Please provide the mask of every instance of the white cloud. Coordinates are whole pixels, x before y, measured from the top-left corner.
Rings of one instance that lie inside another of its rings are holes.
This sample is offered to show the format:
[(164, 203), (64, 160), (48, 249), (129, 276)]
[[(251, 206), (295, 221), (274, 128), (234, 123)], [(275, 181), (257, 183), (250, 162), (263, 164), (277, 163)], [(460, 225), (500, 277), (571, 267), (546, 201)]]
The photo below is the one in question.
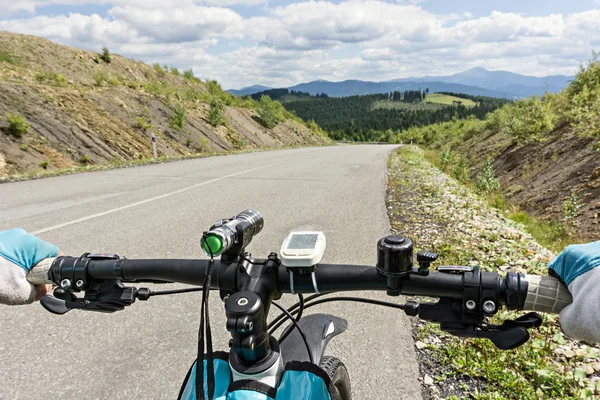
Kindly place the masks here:
[[(486, 16), (476, 17), (469, 13), (437, 15), (423, 9), (418, 1), (348, 0), (335, 3), (321, 0), (264, 8), (265, 0), (113, 0), (91, 0), (97, 4), (111, 4), (107, 16), (73, 14), (51, 17), (34, 14), (40, 6), (52, 4), (81, 4), (81, 0), (25, 0), (6, 4), (0, 13), (25, 12), (32, 13), (30, 17), (0, 20), (0, 29), (43, 36), (67, 44), (92, 49), (107, 45), (116, 52), (149, 62), (167, 63), (183, 68), (192, 67), (202, 78), (218, 78), (228, 87), (257, 83), (279, 86), (320, 78), (332, 80), (353, 79), (381, 80), (407, 76), (451, 73), (478, 65), (493, 69), (503, 69), (540, 75), (551, 73), (573, 73), (581, 60), (587, 59), (594, 46), (600, 46), (600, 9), (577, 13), (531, 16), (495, 11)], [(259, 16), (244, 17), (226, 6), (234, 4), (254, 5)]]

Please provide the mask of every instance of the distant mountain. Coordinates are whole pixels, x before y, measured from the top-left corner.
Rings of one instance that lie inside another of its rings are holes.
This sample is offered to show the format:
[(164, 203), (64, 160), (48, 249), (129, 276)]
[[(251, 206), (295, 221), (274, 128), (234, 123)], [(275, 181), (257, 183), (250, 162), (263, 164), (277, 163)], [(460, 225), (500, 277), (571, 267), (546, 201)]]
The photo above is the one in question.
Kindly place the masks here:
[(574, 76), (557, 75), (553, 75), (545, 77), (538, 77), (523, 75), (505, 71), (490, 71), (480, 67), (476, 67), (465, 71), (451, 75), (445, 76), (431, 76), (395, 79), (394, 82), (420, 82), (433, 81), (462, 84), (509, 93), (516, 97), (527, 97), (533, 95), (541, 95), (546, 91), (555, 93), (567, 86)]
[[(429, 76), (397, 79), (383, 82), (374, 82), (355, 80), (348, 80), (340, 82), (334, 82), (318, 80), (289, 87), (287, 89), (311, 93), (312, 96), (318, 93), (325, 93), (332, 97), (343, 97), (348, 96), (390, 92), (396, 90), (412, 90), (429, 88), (430, 92), (438, 92), (442, 91), (511, 99), (515, 99), (537, 95), (541, 95), (546, 91), (555, 93), (566, 87), (574, 76), (555, 75), (544, 77), (527, 76), (505, 71), (490, 71), (480, 67), (476, 67), (456, 74), (445, 76)], [(256, 85), (238, 90), (228, 90), (234, 95), (243, 96), (263, 91), (271, 88), (260, 85)]]
[(229, 89), (226, 91), (233, 94), (236, 96), (245, 96), (271, 89), (273, 88), (261, 85), (254, 85), (235, 90), (237, 89)]
[(339, 82), (332, 82), (320, 80), (289, 87), (289, 89), (298, 91), (307, 92), (313, 95), (320, 93), (325, 93), (332, 97), (344, 97), (349, 96), (391, 92), (397, 90), (401, 91), (410, 90), (424, 90), (427, 88), (432, 92), (451, 92), (500, 98), (504, 98), (511, 99), (515, 97), (509, 93), (456, 83), (447, 83), (436, 81), (408, 82), (373, 82), (354, 80), (350, 80)]

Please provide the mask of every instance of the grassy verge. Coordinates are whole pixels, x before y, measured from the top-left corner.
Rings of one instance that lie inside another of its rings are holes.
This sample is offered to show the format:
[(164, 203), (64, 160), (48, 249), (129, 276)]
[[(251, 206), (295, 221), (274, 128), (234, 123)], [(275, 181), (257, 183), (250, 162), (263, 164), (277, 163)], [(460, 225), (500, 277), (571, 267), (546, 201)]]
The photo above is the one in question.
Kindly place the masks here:
[[(488, 205), (488, 199), (478, 196), (467, 187), (443, 173), (427, 161), (423, 151), (415, 147), (404, 146), (392, 154), (389, 161), (388, 211), (393, 229), (414, 238), (417, 249), (431, 249), (440, 255), (437, 264), (479, 265), (484, 270), (502, 272), (510, 270), (535, 274), (545, 274), (545, 267), (554, 254), (540, 245), (533, 237), (522, 230), (522, 225), (508, 219)], [(600, 349), (562, 336), (556, 315), (544, 315), (544, 324), (539, 330), (531, 331), (531, 340), (514, 351), (499, 351), (487, 340), (458, 338), (439, 332), (437, 326), (419, 321), (416, 328), (417, 353), (420, 360), (425, 392), (433, 398), (519, 399), (597, 398), (600, 393)], [(491, 322), (498, 322), (507, 318), (514, 319), (519, 313), (500, 311)]]

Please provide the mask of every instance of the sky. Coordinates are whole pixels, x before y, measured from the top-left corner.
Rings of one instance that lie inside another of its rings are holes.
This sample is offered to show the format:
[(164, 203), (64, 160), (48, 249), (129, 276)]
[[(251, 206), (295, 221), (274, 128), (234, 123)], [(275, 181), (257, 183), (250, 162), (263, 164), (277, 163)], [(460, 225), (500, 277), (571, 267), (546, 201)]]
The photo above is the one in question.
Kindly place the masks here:
[(169, 64), (182, 70), (191, 68), (200, 79), (216, 79), (226, 88), (237, 88), (257, 84), (274, 87), (283, 87), (318, 79), (337, 81), (352, 79), (379, 81), (416, 76), (452, 74), (476, 67), (540, 76), (555, 74), (573, 75), (581, 63), (590, 59), (594, 50), (600, 50), (600, 0), (333, 0), (311, 1), (267, 0), (0, 0), (0, 30), (36, 35), (67, 45), (98, 51), (105, 45), (111, 52), (149, 63)]

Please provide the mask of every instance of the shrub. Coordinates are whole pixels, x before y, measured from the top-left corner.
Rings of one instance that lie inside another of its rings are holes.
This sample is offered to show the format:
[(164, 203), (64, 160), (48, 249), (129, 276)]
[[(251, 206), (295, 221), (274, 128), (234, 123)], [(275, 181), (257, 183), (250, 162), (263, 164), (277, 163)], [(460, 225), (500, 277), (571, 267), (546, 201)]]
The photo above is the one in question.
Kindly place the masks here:
[(22, 143), (24, 144), (21, 144), (20, 149), (23, 151), (28, 151), (29, 147), (30, 146), (26, 143)]
[(56, 86), (63, 87), (67, 86), (67, 81), (65, 77), (61, 74), (49, 71), (43, 71), (45, 72), (40, 72), (35, 75), (35, 78), (38, 82)]
[(119, 80), (115, 78), (110, 76), (107, 72), (103, 71), (99, 71), (93, 75), (94, 80), (96, 86), (101, 86), (105, 83), (106, 83), (112, 86), (118, 86), (120, 82), (119, 81)]
[(446, 172), (448, 167), (454, 163), (454, 154), (451, 150), (447, 149), (445, 149), (440, 155), (440, 167), (443, 172)]
[(100, 58), (97, 56), (96, 55), (93, 59), (93, 61), (97, 64), (101, 63), (100, 62)]
[(11, 114), (13, 113), (6, 113), (6, 119), (9, 125), (7, 129), (8, 133), (17, 138), (22, 137), (29, 130), (30, 126), (26, 121), (24, 117), (17, 113)]
[(92, 161), (88, 154), (86, 154), (81, 157), (80, 156), (79, 162), (82, 164), (90, 164)]
[(150, 114), (150, 110), (146, 107), (142, 115), (138, 115), (135, 119), (135, 123), (133, 125), (134, 128), (140, 129), (144, 131), (145, 132), (151, 129), (152, 127), (152, 117)]
[(44, 169), (47, 169), (49, 167), (50, 163), (48, 160), (43, 160), (45, 161), (40, 162), (39, 166)]
[(485, 193), (489, 193), (497, 191), (500, 187), (500, 181), (496, 178), (493, 165), (493, 159), (487, 159), (482, 170), (477, 176), (476, 181), (476, 187), (479, 192)]
[(467, 182), (469, 175), (469, 168), (468, 163), (465, 157), (458, 156), (453, 170), (451, 175), (461, 183)]
[(207, 117), (208, 122), (213, 126), (219, 126), (225, 124), (224, 111), (224, 107), (222, 101), (215, 97), (213, 97), (211, 101), (210, 106)]
[(190, 69), (186, 69), (183, 74), (183, 76), (185, 79), (192, 80), (194, 77), (193, 71), (190, 67)]
[(551, 108), (551, 103), (547, 98), (541, 99), (534, 96), (528, 99), (524, 99), (512, 104), (507, 105), (497, 111), (495, 124), (499, 124), (504, 132), (516, 138), (519, 143), (527, 143), (535, 141), (541, 141), (544, 134), (550, 131), (554, 128), (557, 117)]
[(158, 75), (160, 77), (164, 76), (165, 74), (165, 72), (160, 65), (161, 64), (155, 63), (152, 66), (155, 71)]
[(280, 103), (272, 100), (269, 96), (263, 95), (260, 99), (258, 107), (258, 111), (257, 120), (265, 127), (270, 129), (274, 127), (285, 118), (285, 111)]
[(171, 67), (170, 71), (172, 72), (170, 73), (176, 76), (180, 76), (180, 74), (179, 70), (175, 67)]
[(170, 122), (170, 127), (173, 129), (178, 130), (178, 131), (183, 129), (185, 125), (185, 110), (183, 106), (179, 104), (175, 107), (173, 109), (174, 114), (173, 115)]
[(579, 213), (579, 211), (584, 205), (580, 201), (580, 200), (574, 192), (563, 204), (563, 209), (565, 220), (570, 221), (576, 218)]
[(579, 71), (572, 83), (558, 96), (557, 105), (556, 109), (567, 121), (572, 123), (576, 133), (583, 137), (596, 137), (600, 138), (600, 62), (598, 54), (593, 51), (593, 55), (587, 66), (581, 66)]
[(103, 47), (102, 50), (102, 54), (100, 55), (100, 59), (101, 59), (107, 63), (111, 63), (112, 59), (112, 56), (109, 51), (106, 47)]

